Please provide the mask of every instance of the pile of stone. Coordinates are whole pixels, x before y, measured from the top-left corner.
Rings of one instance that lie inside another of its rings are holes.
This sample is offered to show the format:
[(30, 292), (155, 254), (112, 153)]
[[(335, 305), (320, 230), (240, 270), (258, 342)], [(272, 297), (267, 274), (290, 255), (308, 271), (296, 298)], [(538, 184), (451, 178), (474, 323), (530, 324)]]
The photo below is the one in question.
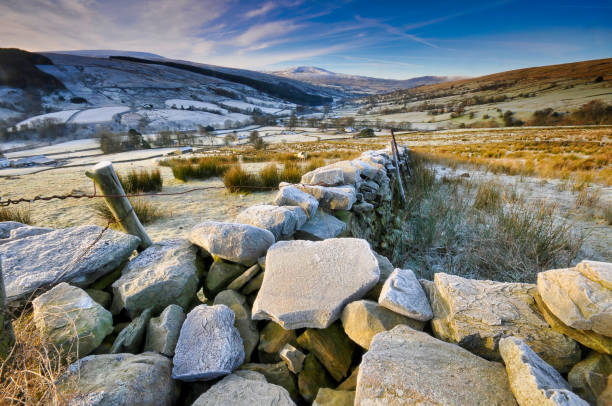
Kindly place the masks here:
[[(389, 151), (367, 151), (358, 160), (335, 163), (306, 174), (299, 185), (283, 185), (272, 204), (249, 207), (233, 223), (203, 222), (192, 229), (188, 240), (164, 240), (133, 256), (139, 239), (108, 229), (98, 243), (90, 246), (102, 230), (94, 225), (54, 231), (12, 223), (0, 223), (0, 256), (9, 302), (17, 303), (33, 296), (34, 323), (59, 350), (72, 353), (79, 358), (57, 382), (59, 392), (74, 405), (412, 405), (608, 405), (612, 394), (612, 319), (612, 264), (584, 261), (574, 268), (540, 273), (537, 285), (474, 280), (438, 272), (432, 281), (419, 280), (411, 270), (396, 268), (378, 251), (393, 240), (367, 232), (368, 221), (387, 221), (394, 211), (395, 173)], [(400, 152), (400, 165), (407, 168), (409, 156), (403, 148)]]

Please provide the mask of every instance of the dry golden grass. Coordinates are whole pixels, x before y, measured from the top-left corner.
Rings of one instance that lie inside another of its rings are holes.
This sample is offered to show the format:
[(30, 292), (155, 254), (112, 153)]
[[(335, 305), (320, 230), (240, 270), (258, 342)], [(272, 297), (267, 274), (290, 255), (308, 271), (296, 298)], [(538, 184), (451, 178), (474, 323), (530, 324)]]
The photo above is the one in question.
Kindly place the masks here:
[(25, 224), (31, 224), (31, 219), (30, 210), (26, 208), (14, 206), (12, 207), (0, 207), (0, 222), (8, 221), (12, 221), (19, 222)]

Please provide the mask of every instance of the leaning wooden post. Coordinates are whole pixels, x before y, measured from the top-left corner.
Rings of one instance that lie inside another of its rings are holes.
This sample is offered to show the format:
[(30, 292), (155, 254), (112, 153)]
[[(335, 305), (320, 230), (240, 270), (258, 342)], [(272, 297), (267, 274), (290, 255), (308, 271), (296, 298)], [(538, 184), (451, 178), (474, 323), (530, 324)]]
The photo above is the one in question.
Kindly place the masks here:
[(124, 190), (110, 161), (102, 161), (93, 167), (91, 172), (87, 171), (86, 175), (93, 180), (104, 196), (119, 196), (117, 197), (104, 197), (105, 201), (114, 217), (119, 223), (125, 232), (139, 237), (141, 241), (139, 247), (142, 251), (154, 243), (150, 239), (135, 213), (129, 200), (125, 195)]
[(14, 343), (14, 335), (12, 327), (12, 323), (6, 304), (6, 294), (3, 280), (1, 258), (0, 259), (0, 328), (3, 330), (0, 330), (0, 360), (5, 360)]
[(406, 199), (403, 187), (403, 184), (400, 172), (399, 163), (399, 154), (396, 143), (393, 129), (391, 129), (391, 135), (392, 139), (391, 144), (393, 155), (395, 163), (395, 169), (396, 173), (402, 201), (405, 205)]

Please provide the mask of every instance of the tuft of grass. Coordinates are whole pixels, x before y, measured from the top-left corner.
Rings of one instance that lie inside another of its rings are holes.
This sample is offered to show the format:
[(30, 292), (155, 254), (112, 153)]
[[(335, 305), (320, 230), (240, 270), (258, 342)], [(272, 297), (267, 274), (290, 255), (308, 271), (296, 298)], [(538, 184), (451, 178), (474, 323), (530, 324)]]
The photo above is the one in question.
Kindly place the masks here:
[(311, 158), (313, 159), (309, 159), (305, 168), (305, 173), (308, 172), (312, 171), (320, 167), (322, 167), (326, 165), (325, 160), (322, 158)]
[(603, 217), (607, 223), (608, 225), (612, 225), (612, 205), (608, 205), (604, 207), (603, 207), (602, 211), (603, 213)]
[(25, 224), (32, 224), (31, 215), (30, 210), (28, 209), (16, 207), (0, 207), (0, 222), (9, 221), (13, 221)]
[(303, 170), (300, 166), (293, 162), (286, 161), (280, 175), (280, 181), (284, 182), (293, 183), (299, 183), (303, 174), (309, 170)]
[(263, 168), (259, 174), (260, 182), (261, 186), (268, 188), (273, 188), (278, 186), (281, 180), (278, 171), (276, 164), (272, 163), (267, 165)]
[(170, 164), (174, 177), (182, 181), (186, 181), (190, 179), (200, 179), (204, 180), (210, 178), (223, 176), (229, 168), (227, 160), (214, 157), (209, 157), (205, 158), (201, 158), (196, 161), (184, 160), (178, 160), (174, 161)]
[(257, 176), (246, 171), (239, 165), (234, 165), (223, 175), (223, 182), (226, 188), (232, 193), (244, 191), (255, 191), (262, 188), (261, 179)]
[(126, 193), (158, 192), (162, 190), (163, 181), (159, 169), (154, 169), (150, 171), (143, 169), (131, 170), (126, 175), (118, 174), (118, 177)]
[(498, 209), (502, 203), (502, 196), (498, 187), (498, 186), (490, 182), (480, 184), (477, 190), (474, 202), (474, 208), (479, 210), (490, 211)]
[[(158, 206), (152, 202), (143, 198), (132, 198), (130, 202), (136, 215), (142, 224), (149, 224), (160, 218), (164, 217), (166, 213)], [(116, 220), (104, 200), (99, 200), (94, 203), (94, 210), (100, 218), (107, 222), (112, 222)], [(120, 228), (117, 223), (111, 224), (111, 228)]]
[(601, 195), (601, 191), (598, 189), (591, 189), (590, 191), (588, 187), (582, 187), (578, 192), (575, 199), (575, 208), (583, 207), (590, 208), (595, 208), (598, 204), (600, 200)]

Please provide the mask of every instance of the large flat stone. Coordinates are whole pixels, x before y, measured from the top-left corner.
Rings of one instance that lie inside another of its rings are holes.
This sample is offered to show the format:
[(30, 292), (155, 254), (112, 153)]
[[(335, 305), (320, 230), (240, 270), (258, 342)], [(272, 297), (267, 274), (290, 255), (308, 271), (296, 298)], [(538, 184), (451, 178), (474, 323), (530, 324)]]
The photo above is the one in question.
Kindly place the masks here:
[(516, 337), (505, 337), (499, 341), (499, 349), (505, 363), (511, 388), (520, 406), (559, 406), (563, 405), (588, 406), (588, 403), (572, 392), (569, 385), (557, 371), (543, 360), (522, 340)]
[(114, 296), (113, 311), (117, 312), (123, 308), (127, 310), (131, 317), (135, 317), (147, 308), (151, 308), (153, 313), (157, 314), (171, 304), (176, 304), (184, 308), (190, 304), (197, 290), (199, 282), (199, 274), (196, 264), (196, 248), (185, 240), (168, 240), (150, 246), (129, 262), (122, 272), (122, 276), (112, 284)]
[(352, 186), (346, 186), (330, 187), (310, 185), (304, 185), (300, 184), (295, 186), (300, 190), (311, 195), (319, 201), (319, 207), (329, 210), (350, 210), (352, 206), (356, 201), (356, 189)]
[(391, 274), (385, 282), (382, 288), (378, 301), (380, 305), (397, 313), (416, 320), (427, 321), (433, 318), (433, 314), (428, 300), (422, 287), (411, 269), (403, 269), (397, 268)]
[(312, 218), (317, 210), (319, 204), (317, 199), (315, 199), (312, 195), (305, 193), (296, 187), (291, 185), (281, 187), (275, 198), (274, 203), (278, 206), (298, 206), (302, 208), (308, 216), (310, 218)]
[(240, 263), (247, 266), (250, 266), (256, 263), (258, 258), (264, 255), (266, 251), (275, 241), (274, 235), (270, 231), (257, 227), (245, 224), (216, 222), (212, 221), (207, 221), (197, 225), (191, 230), (189, 238), (192, 243), (199, 246), (212, 255), (230, 261)]
[(271, 319), (287, 329), (295, 329), (304, 327), (325, 328), (338, 319), (343, 308), (347, 303), (360, 298), (374, 286), (379, 277), (378, 263), (371, 251), (367, 241), (353, 238), (341, 238), (317, 242), (303, 241), (287, 241), (279, 242), (269, 249), (266, 259), (266, 267), (263, 283), (253, 306), (253, 319)]
[(184, 381), (209, 380), (229, 374), (244, 361), (244, 348), (239, 332), (234, 326), (234, 312), (225, 305), (208, 306), (199, 305), (189, 312), (182, 326), (175, 350), (174, 363), (172, 374), (173, 378)]
[(115, 269), (129, 257), (138, 245), (140, 240), (134, 236), (111, 230), (105, 230), (99, 226), (89, 225), (58, 230), (22, 238), (0, 245), (0, 253), (8, 302), (25, 298), (39, 288), (65, 282), (81, 287), (85, 287)]
[(295, 232), (295, 238), (298, 239), (317, 241), (336, 237), (346, 229), (346, 225), (344, 222), (320, 209), (316, 211), (315, 215), (299, 229)]
[[(543, 301), (549, 310), (566, 325), (573, 328), (583, 330), (589, 330), (612, 338), (612, 289), (605, 286), (609, 283), (606, 278), (607, 267), (612, 268), (612, 264), (602, 265), (596, 268), (582, 263), (580, 267), (564, 269), (557, 269), (539, 273), (537, 283), (538, 289)], [(583, 274), (579, 269), (586, 270), (601, 270), (586, 273), (598, 280), (593, 280)]]
[(50, 290), (34, 299), (33, 304), (33, 316), (37, 329), (43, 333), (56, 347), (82, 357), (89, 354), (99, 346), (105, 337), (113, 331), (113, 322), (111, 313), (96, 302), (83, 290), (65, 283), (60, 283)]
[(438, 340), (428, 334), (414, 330), (406, 326), (398, 326), (391, 330), (380, 333), (375, 336), (367, 353), (363, 356), (358, 373), (355, 406), (364, 405), (437, 405), (452, 406), (485, 405), (489, 406), (516, 405), (508, 384), (507, 374), (502, 364), (485, 360), (458, 346)]
[(58, 392), (66, 399), (70, 399), (70, 406), (131, 406), (135, 405), (146, 406), (173, 406), (178, 394), (178, 388), (171, 376), (172, 360), (157, 353), (144, 353), (138, 355), (124, 354), (90, 355), (71, 365), (58, 382)]
[(291, 400), (288, 392), (282, 387), (267, 382), (265, 377), (257, 372), (249, 371), (237, 371), (237, 372), (227, 376), (213, 386), (199, 397), (191, 406), (219, 406), (223, 405), (242, 406), (254, 406), (258, 405), (267, 406), (292, 406), (296, 404)]
[(256, 205), (247, 208), (240, 212), (236, 218), (237, 223), (247, 224), (265, 229), (271, 232), (274, 236), (276, 240), (285, 239), (293, 235), (295, 231), (307, 222), (307, 216), (302, 208), (295, 206)]
[(560, 371), (568, 371), (580, 358), (580, 348), (575, 341), (553, 330), (538, 311), (534, 297), (537, 293), (535, 285), (520, 283), (507, 283), (491, 281), (466, 279), (458, 276), (441, 273), (436, 273), (428, 293), (434, 316), (432, 327), (436, 336), (446, 341), (455, 343), (485, 358), (492, 360), (501, 360), (498, 348), (499, 338), (511, 335), (524, 339), (537, 354)]

